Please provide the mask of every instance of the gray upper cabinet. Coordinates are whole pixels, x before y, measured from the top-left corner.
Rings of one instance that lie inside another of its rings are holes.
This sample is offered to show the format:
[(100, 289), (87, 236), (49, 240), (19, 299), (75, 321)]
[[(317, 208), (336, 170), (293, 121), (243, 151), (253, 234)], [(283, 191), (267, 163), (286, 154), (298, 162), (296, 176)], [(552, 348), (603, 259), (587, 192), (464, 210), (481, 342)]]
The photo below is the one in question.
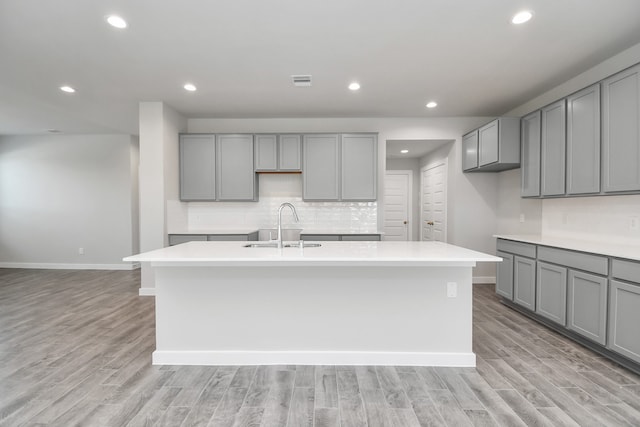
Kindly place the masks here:
[(567, 136), (566, 140), (567, 152), (567, 194), (587, 194), (600, 192), (600, 154), (601, 150), (600, 115), (600, 85), (596, 84), (572, 95), (567, 98)]
[(346, 201), (372, 201), (377, 199), (377, 170), (378, 166), (377, 159), (377, 136), (373, 134), (343, 134), (341, 142), (341, 200)]
[[(463, 170), (467, 172), (494, 172), (517, 168), (520, 166), (520, 119), (513, 117), (500, 117), (474, 131), (467, 134), (463, 137)], [(474, 156), (473, 149), (477, 142), (477, 152)], [(471, 166), (477, 161), (477, 167)]]
[(569, 270), (568, 279), (568, 312), (567, 327), (577, 333), (602, 345), (606, 344), (607, 300), (607, 278), (573, 270)]
[(537, 261), (537, 269), (536, 312), (537, 313), (563, 326), (566, 326), (566, 304), (567, 282), (567, 268), (539, 261)]
[(302, 147), (300, 135), (279, 135), (278, 144), (278, 169), (282, 171), (301, 171), (301, 153)]
[(303, 135), (303, 200), (328, 201), (339, 201), (339, 194), (340, 152), (339, 149), (340, 135), (336, 134)]
[(216, 180), (215, 173), (216, 151), (216, 144), (214, 135), (185, 134), (180, 136), (179, 147), (180, 153), (180, 199), (184, 201), (211, 201), (216, 199)]
[(521, 150), (522, 154), (521, 163), (521, 193), (522, 197), (536, 197), (540, 196), (540, 166), (541, 144), (541, 112), (537, 111), (526, 116), (521, 119)]
[(541, 158), (541, 194), (544, 196), (556, 196), (565, 194), (566, 125), (566, 115), (565, 98), (542, 109)]
[(640, 64), (602, 81), (603, 109), (602, 125), (603, 129), (603, 192), (612, 192), (636, 191), (640, 190)]
[(466, 171), (478, 167), (478, 132), (477, 130), (463, 136), (462, 140), (463, 154), (462, 158), (463, 164), (463, 170)]
[(259, 134), (255, 136), (255, 146), (254, 150), (255, 158), (255, 171), (276, 171), (278, 168), (278, 158), (277, 135), (265, 135)]
[(479, 155), (478, 166), (485, 166), (498, 161), (498, 135), (499, 123), (497, 119), (478, 129), (478, 137)]
[(278, 171), (301, 171), (301, 135), (271, 135), (257, 134), (255, 137), (255, 171), (259, 172)]
[(223, 201), (255, 201), (257, 192), (256, 175), (254, 171), (254, 150), (253, 135), (242, 134), (236, 135), (225, 135), (217, 135), (217, 146), (216, 177), (218, 184), (218, 200)]

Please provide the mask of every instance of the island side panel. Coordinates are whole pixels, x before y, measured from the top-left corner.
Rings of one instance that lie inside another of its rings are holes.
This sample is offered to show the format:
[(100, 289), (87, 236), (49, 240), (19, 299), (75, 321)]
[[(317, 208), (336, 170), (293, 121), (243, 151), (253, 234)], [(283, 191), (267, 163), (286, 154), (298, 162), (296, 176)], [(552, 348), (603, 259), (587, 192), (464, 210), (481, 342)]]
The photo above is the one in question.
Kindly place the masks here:
[[(475, 356), (472, 351), (472, 300), (471, 267), (384, 267), (380, 266), (310, 267), (185, 267), (156, 267), (156, 324), (157, 348), (153, 357), (154, 364), (244, 365), (249, 364), (325, 364), (370, 365), (475, 366)], [(457, 283), (457, 297), (447, 298), (447, 285), (450, 281)]]

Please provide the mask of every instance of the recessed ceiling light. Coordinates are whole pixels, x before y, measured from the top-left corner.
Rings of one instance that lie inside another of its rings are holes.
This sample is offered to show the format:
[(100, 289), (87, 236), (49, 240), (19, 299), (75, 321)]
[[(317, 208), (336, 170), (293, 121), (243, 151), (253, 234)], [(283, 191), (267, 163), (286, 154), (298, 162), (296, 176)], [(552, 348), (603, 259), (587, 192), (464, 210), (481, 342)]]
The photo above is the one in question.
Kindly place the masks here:
[(436, 102), (432, 101), (430, 103), (429, 101), (426, 105), (427, 108), (435, 108), (438, 104)]
[(511, 21), (514, 24), (521, 24), (526, 22), (530, 20), (533, 16), (532, 12), (528, 11), (524, 11), (518, 12), (518, 13), (514, 15)]
[(123, 29), (127, 27), (127, 23), (122, 17), (115, 15), (109, 15), (106, 20), (112, 26), (116, 28)]
[(57, 129), (53, 128), (49, 128), (51, 129), (47, 129), (47, 132), (52, 133), (60, 133), (61, 131)]
[(67, 93), (73, 93), (77, 91), (72, 87), (67, 85), (66, 85), (60, 87), (60, 90)]
[(360, 84), (356, 82), (352, 82), (354, 83), (349, 84), (348, 88), (353, 91), (356, 91), (360, 89)]
[(190, 91), (192, 92), (197, 90), (196, 86), (190, 83), (188, 83), (183, 86), (185, 90)]
[(405, 149), (404, 149), (400, 151), (402, 154), (405, 154), (409, 152), (409, 150)]

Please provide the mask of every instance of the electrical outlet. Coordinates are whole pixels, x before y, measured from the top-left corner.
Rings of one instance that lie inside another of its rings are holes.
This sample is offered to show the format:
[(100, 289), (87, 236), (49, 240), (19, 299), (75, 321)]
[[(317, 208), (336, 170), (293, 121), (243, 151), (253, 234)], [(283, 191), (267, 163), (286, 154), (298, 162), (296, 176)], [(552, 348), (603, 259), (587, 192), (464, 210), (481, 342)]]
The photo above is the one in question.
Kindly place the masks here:
[(78, 247), (78, 254), (80, 255), (84, 255), (84, 248), (80, 247), (79, 249)]
[(447, 285), (447, 297), (450, 298), (456, 298), (457, 296), (457, 283), (455, 282), (448, 282)]
[(521, 213), (519, 217), (519, 221), (520, 223), (524, 223), (525, 221), (525, 214), (523, 213)]
[(638, 231), (639, 227), (639, 220), (638, 216), (630, 216), (629, 219), (629, 229), (632, 231)]

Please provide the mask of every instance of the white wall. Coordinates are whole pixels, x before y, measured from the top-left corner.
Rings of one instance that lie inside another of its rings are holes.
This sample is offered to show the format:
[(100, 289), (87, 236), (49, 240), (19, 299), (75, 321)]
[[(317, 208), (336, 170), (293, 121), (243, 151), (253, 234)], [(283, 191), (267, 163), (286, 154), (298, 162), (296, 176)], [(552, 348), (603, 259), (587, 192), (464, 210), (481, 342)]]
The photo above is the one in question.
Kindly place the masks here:
[[(140, 173), (139, 177), (140, 195), (140, 250), (144, 252), (161, 248), (167, 245), (168, 241), (167, 235), (168, 227), (167, 217), (174, 207), (179, 196), (179, 133), (186, 131), (186, 120), (169, 106), (161, 102), (141, 102), (139, 106), (140, 140)], [(143, 262), (141, 280), (141, 294), (152, 294), (155, 281), (152, 269)]]
[(407, 159), (387, 159), (386, 164), (386, 170), (410, 170), (413, 172), (412, 193), (411, 197), (412, 203), (412, 219), (410, 240), (420, 240), (419, 226), (420, 202), (420, 167), (418, 158), (411, 158)]
[[(603, 196), (583, 198), (572, 198), (533, 200), (520, 199), (520, 171), (505, 171), (499, 174), (499, 186), (498, 233), (503, 234), (521, 233), (595, 240), (604, 238), (621, 242), (638, 242), (638, 235), (629, 229), (629, 217), (638, 215), (640, 211), (640, 196)], [(510, 116), (522, 116), (640, 62), (640, 44), (637, 44), (562, 84), (507, 113)], [(525, 213), (525, 223), (518, 222), (520, 213)]]
[[(127, 135), (44, 135), (40, 136), (0, 136), (0, 266), (39, 268), (104, 268), (123, 269), (130, 268), (130, 264), (120, 261), (124, 257), (136, 252), (133, 236), (137, 240), (137, 226), (133, 215), (137, 208), (134, 204), (135, 181), (137, 174), (137, 140)], [(84, 248), (84, 255), (79, 255), (79, 248)]]

